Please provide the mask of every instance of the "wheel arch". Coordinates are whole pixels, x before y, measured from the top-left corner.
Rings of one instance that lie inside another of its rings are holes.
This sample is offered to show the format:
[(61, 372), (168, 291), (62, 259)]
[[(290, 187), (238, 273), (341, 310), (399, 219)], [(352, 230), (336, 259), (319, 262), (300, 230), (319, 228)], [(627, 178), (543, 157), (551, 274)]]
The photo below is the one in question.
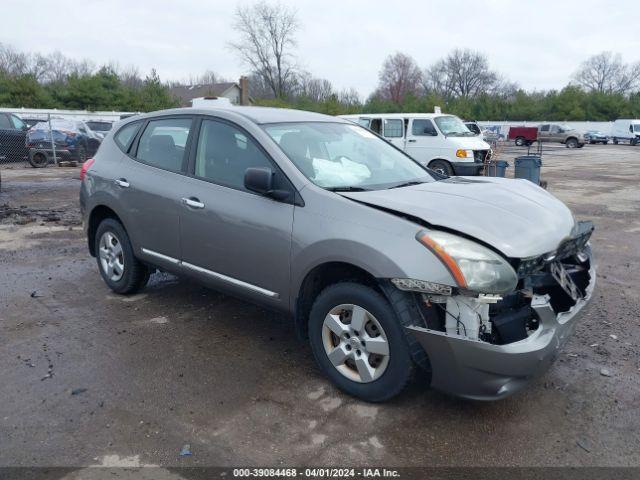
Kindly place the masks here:
[(342, 282), (349, 281), (363, 284), (373, 288), (386, 296), (384, 290), (380, 287), (378, 279), (371, 273), (364, 268), (348, 262), (342, 261), (328, 261), (314, 266), (304, 277), (297, 292), (295, 303), (294, 317), (296, 332), (299, 338), (306, 339), (308, 335), (308, 328), (307, 321), (314, 300), (321, 291), (330, 285)]
[(103, 204), (99, 204), (92, 209), (88, 218), (87, 231), (87, 238), (90, 254), (95, 257), (96, 254), (95, 249), (95, 237), (98, 227), (103, 220), (108, 218), (112, 218), (118, 221), (126, 229), (122, 220), (113, 209)]

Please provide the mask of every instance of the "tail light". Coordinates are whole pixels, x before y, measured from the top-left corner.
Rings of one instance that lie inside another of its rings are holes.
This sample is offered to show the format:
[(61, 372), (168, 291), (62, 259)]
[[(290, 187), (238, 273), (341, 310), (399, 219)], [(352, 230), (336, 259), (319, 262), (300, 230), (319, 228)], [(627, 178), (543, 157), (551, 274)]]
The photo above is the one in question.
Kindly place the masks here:
[(85, 161), (81, 169), (80, 174), (80, 179), (82, 182), (85, 178), (88, 170), (94, 163), (96, 161), (92, 158), (91, 158)]

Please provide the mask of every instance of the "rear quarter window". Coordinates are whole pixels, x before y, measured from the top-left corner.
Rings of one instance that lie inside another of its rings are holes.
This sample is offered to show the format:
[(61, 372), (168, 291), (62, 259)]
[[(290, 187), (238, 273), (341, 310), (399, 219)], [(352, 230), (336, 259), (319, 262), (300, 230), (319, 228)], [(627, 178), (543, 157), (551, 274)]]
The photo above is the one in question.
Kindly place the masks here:
[(137, 133), (141, 125), (141, 122), (134, 122), (123, 127), (116, 133), (114, 139), (116, 143), (122, 151), (126, 153), (130, 145), (132, 140)]

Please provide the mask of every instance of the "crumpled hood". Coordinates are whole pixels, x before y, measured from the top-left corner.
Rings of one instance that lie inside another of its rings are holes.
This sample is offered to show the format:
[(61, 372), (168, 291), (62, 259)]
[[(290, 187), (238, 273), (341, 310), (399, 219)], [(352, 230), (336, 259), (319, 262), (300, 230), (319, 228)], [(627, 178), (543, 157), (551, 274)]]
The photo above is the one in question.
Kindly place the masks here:
[(360, 202), (420, 218), (432, 226), (448, 228), (478, 239), (494, 247), (508, 257), (521, 258), (539, 255), (555, 250), (562, 240), (570, 236), (575, 223), (572, 213), (563, 203), (541, 188), (526, 180), (491, 178), (452, 177), (448, 179), (406, 187), (368, 192), (346, 192), (341, 195)]

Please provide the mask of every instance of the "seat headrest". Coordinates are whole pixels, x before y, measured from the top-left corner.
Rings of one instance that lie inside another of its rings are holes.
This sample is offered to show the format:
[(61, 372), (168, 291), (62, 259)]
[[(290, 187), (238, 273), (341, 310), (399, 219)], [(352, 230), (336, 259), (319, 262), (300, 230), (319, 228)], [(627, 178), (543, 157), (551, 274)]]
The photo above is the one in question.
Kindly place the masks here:
[(308, 143), (302, 135), (294, 132), (290, 132), (282, 135), (279, 143), (280, 147), (284, 150), (287, 155), (300, 159), (307, 157), (308, 147)]

